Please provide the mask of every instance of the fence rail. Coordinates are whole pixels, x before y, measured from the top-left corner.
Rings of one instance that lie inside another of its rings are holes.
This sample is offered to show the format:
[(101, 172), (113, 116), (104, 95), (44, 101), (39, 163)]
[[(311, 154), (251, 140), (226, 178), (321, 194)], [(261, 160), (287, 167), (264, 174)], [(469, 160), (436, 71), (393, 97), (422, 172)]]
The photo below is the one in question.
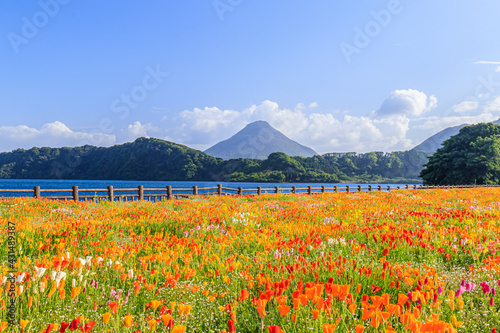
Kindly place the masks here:
[[(206, 196), (217, 195), (221, 196), (246, 195), (260, 195), (272, 193), (283, 193), (313, 195), (315, 194), (345, 192), (378, 191), (389, 191), (407, 189), (426, 189), (447, 188), (445, 189), (458, 188), (491, 187), (500, 187), (500, 185), (475, 185), (441, 186), (405, 185), (393, 187), (380, 185), (376, 186), (371, 185), (365, 186), (360, 185), (354, 186), (349, 185), (328, 187), (324, 186), (318, 187), (307, 186), (297, 188), (295, 185), (290, 188), (282, 188), (277, 186), (273, 188), (262, 188), (259, 186), (253, 189), (234, 188), (224, 187), (220, 184), (215, 187), (211, 187), (173, 188), (169, 185), (164, 188), (145, 188), (141, 185), (136, 188), (116, 188), (109, 186), (105, 189), (81, 189), (74, 185), (71, 189), (43, 189), (36, 185), (33, 189), (0, 189), (0, 197), (10, 194), (31, 194), (36, 198), (41, 198), (61, 200), (86, 201), (92, 201), (96, 202), (105, 201), (129, 201), (144, 200), (156, 202), (166, 200), (172, 200), (186, 198), (194, 196)], [(55, 195), (41, 195), (43, 193), (53, 194)], [(95, 195), (89, 195), (92, 191)]]

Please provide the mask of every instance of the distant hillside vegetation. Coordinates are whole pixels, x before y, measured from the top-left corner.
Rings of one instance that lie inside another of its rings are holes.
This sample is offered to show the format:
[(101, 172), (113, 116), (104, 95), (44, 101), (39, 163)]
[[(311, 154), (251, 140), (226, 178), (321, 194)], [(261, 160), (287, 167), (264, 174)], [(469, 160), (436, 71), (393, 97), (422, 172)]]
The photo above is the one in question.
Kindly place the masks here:
[(293, 182), (418, 182), (418, 175), (427, 161), (426, 153), (419, 151), (411, 151), (387, 153), (373, 152), (364, 154), (348, 153), (333, 153), (308, 157), (291, 157), (282, 152), (272, 153), (266, 160), (252, 159), (239, 159), (223, 160), (179, 144), (158, 139), (139, 138), (133, 142), (106, 148), (102, 147), (87, 146), (71, 148), (33, 148), (28, 150), (20, 149), (0, 154), (0, 178), (7, 179), (78, 179), (101, 180), (160, 180), (183, 181), (192, 180), (203, 181)]
[[(437, 133), (425, 140), (420, 144), (413, 148), (413, 150), (420, 150), (424, 151), (430, 155), (437, 151), (437, 149), (441, 148), (444, 141), (455, 135), (457, 135), (462, 128), (468, 126), (468, 124), (463, 124), (461, 125), (447, 128)], [(500, 119), (492, 123), (494, 124), (500, 125)]]
[(86, 146), (71, 148), (33, 148), (28, 150), (18, 149), (12, 152), (0, 154), (0, 178), (37, 179), (87, 179), (110, 180), (201, 180), (210, 178), (210, 173), (222, 161), (201, 152), (182, 145), (158, 139), (139, 138), (133, 142), (107, 148), (103, 147)]
[(209, 155), (227, 160), (229, 159), (246, 158), (258, 159), (265, 160), (271, 153), (282, 152), (290, 156), (310, 157), (318, 154), (315, 151), (308, 147), (302, 145), (290, 139), (280, 132), (264, 121), (257, 121), (247, 125), (247, 126), (230, 138), (220, 142), (205, 151)]

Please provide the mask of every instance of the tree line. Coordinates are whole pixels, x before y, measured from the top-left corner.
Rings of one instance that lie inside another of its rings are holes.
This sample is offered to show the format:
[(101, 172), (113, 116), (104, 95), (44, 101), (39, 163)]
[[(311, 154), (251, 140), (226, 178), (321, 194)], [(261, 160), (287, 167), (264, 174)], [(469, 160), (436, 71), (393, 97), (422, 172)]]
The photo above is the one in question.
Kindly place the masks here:
[(305, 158), (289, 156), (283, 153), (272, 153), (266, 160), (248, 159), (222, 160), (182, 145), (154, 138), (139, 138), (133, 142), (111, 147), (97, 147), (88, 145), (79, 147), (18, 149), (11, 152), (0, 154), (0, 179), (78, 179), (101, 180), (159, 180), (182, 181), (227, 181), (250, 182), (419, 182), (418, 176), (427, 160), (426, 152), (412, 150), (388, 153), (374, 152), (360, 154), (354, 153), (332, 153)]

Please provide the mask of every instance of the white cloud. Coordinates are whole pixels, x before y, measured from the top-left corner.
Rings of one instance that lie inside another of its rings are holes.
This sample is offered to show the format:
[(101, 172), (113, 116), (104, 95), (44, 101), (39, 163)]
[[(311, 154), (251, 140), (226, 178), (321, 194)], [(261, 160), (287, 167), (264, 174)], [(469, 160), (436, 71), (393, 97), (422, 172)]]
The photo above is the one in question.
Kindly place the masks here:
[(127, 128), (125, 136), (127, 141), (133, 141), (138, 138), (143, 137), (149, 138), (149, 136), (147, 133), (148, 128), (148, 124), (144, 125), (143, 125), (138, 121), (137, 121), (132, 124), (130, 124)]
[(500, 96), (498, 96), (495, 100), (488, 104), (485, 109), (486, 112), (500, 112)]
[(429, 111), (437, 106), (437, 100), (435, 96), (428, 97), (425, 93), (412, 89), (406, 90), (394, 90), (390, 95), (382, 104), (380, 108), (372, 113), (372, 116), (378, 118), (396, 116), (394, 115), (420, 116)]
[(496, 72), (500, 72), (500, 62), (496, 61), (477, 61), (473, 64), (481, 64), (494, 65), (498, 65), (497, 69), (496, 67)]
[(44, 146), (54, 147), (90, 145), (103, 146), (113, 145), (116, 141), (116, 136), (98, 133), (74, 132), (60, 121), (45, 124), (39, 129), (32, 128), (24, 125), (14, 126), (0, 126), (0, 151), (8, 151), (19, 148), (23, 148), (28, 149), (34, 147), (46, 147)]
[(421, 125), (416, 126), (416, 128), (425, 129), (431, 129), (435, 130), (438, 129), (440, 130), (445, 128), (450, 127), (456, 126), (464, 124), (475, 124), (483, 122), (489, 122), (496, 121), (499, 115), (495, 116), (490, 113), (485, 112), (478, 115), (466, 116), (439, 117), (430, 117)]
[(452, 107), (453, 111), (457, 113), (462, 113), (474, 110), (478, 108), (479, 104), (478, 102), (472, 101), (464, 101)]
[(293, 109), (281, 108), (276, 102), (265, 101), (258, 105), (254, 105), (241, 111), (229, 110), (221, 110), (215, 107), (202, 109), (196, 108), (192, 111), (186, 110), (181, 113), (182, 124), (175, 136), (175, 128), (168, 133), (172, 137), (181, 138), (183, 143), (199, 149), (205, 149), (220, 141), (225, 140), (251, 122), (259, 120), (265, 120), (288, 137), (314, 149), (319, 153), (347, 151), (355, 151), (359, 152), (376, 150), (387, 151), (411, 148), (412, 142), (406, 136), (409, 126), (410, 119), (404, 115), (396, 115), (379, 119), (373, 119), (369, 117), (357, 117), (343, 114), (342, 118), (337, 119), (332, 113), (314, 113), (307, 115), (302, 112), (304, 104), (299, 104)]
[(309, 104), (309, 108), (317, 108), (318, 107), (318, 103), (316, 102), (311, 102), (313, 103)]

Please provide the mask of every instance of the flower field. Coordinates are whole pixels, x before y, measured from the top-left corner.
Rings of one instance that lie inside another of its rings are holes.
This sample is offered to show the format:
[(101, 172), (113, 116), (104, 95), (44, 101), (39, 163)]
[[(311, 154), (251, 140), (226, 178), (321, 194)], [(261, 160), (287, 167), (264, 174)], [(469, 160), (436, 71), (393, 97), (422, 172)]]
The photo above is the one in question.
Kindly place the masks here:
[[(500, 258), (498, 254), (500, 225), (500, 188), (472, 188), (326, 194), (312, 196), (276, 194), (256, 197), (226, 197), (194, 198), (180, 201), (150, 202), (79, 203), (17, 198), (0, 198), (1, 239), (0, 298), (1, 307), (0, 332), (288, 332), (496, 332), (500, 327), (500, 297), (494, 290), (500, 288)], [(9, 307), (15, 303), (15, 325), (9, 324)]]

